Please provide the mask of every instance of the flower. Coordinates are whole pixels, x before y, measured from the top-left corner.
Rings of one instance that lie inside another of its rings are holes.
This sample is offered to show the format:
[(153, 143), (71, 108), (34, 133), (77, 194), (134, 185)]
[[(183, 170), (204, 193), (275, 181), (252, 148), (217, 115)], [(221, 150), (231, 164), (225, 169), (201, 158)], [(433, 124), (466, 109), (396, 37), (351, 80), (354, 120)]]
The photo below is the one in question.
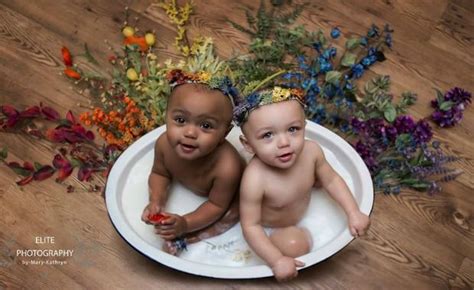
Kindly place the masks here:
[(352, 76), (357, 79), (358, 78), (359, 78), (363, 75), (364, 71), (364, 69), (363, 65), (359, 64), (355, 65), (354, 65), (351, 70), (352, 72)]
[(330, 33), (332, 38), (335, 39), (336, 39), (340, 36), (341, 32), (339, 28), (338, 27), (334, 27), (331, 31), (331, 33)]
[(441, 127), (451, 127), (455, 125), (461, 121), (463, 117), (463, 112), (465, 109), (465, 107), (471, 103), (471, 93), (466, 91), (463, 89), (458, 87), (454, 87), (443, 95), (438, 90), (438, 95), (437, 99), (431, 101), (431, 106), (436, 109), (431, 116), (432, 120)]
[(430, 141), (433, 135), (431, 128), (429, 124), (426, 120), (419, 120), (416, 124), (413, 134), (415, 140), (421, 143), (426, 143)]
[(403, 115), (397, 117), (394, 122), (394, 126), (400, 134), (401, 133), (408, 133), (412, 132), (415, 128), (415, 123), (411, 116)]
[(471, 93), (466, 91), (463, 89), (458, 87), (454, 87), (445, 94), (444, 99), (447, 101), (451, 101), (457, 103), (457, 104), (462, 103), (466, 105), (471, 102)]

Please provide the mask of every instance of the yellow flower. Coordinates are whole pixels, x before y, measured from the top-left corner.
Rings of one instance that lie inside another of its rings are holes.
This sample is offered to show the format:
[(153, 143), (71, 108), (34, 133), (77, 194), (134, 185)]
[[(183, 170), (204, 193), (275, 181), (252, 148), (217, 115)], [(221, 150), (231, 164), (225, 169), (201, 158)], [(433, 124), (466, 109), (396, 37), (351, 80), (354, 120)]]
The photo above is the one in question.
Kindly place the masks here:
[(148, 46), (153, 46), (155, 43), (155, 37), (153, 33), (146, 33), (145, 36), (145, 41)]
[(211, 77), (211, 76), (208, 72), (202, 71), (200, 72), (199, 73), (199, 79), (203, 82), (208, 83)]
[(272, 92), (272, 102), (280, 102), (286, 100), (290, 97), (290, 91), (287, 89), (286, 89), (279, 87), (275, 87)]

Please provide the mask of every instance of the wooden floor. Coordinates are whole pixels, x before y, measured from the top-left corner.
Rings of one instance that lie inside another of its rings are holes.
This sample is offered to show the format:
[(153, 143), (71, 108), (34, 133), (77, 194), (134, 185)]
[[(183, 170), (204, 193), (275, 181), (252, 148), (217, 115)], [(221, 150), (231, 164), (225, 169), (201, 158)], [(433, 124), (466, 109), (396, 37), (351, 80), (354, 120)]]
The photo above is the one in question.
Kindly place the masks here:
[[(297, 279), (285, 284), (278, 284), (271, 278), (252, 280), (220, 280), (194, 276), (170, 269), (147, 258), (134, 250), (117, 234), (108, 217), (104, 200), (100, 193), (87, 191), (86, 187), (73, 193), (66, 193), (65, 187), (51, 181), (31, 184), (23, 188), (15, 186), (16, 175), (4, 166), (0, 166), (0, 288), (55, 289), (245, 289), (472, 289), (474, 285), (474, 166), (473, 161), (474, 109), (469, 107), (461, 124), (451, 130), (436, 130), (436, 137), (447, 144), (447, 151), (466, 158), (454, 165), (465, 172), (458, 180), (445, 185), (442, 192), (433, 196), (416, 192), (403, 192), (397, 196), (376, 195), (372, 217), (372, 228), (366, 237), (358, 239), (329, 260), (302, 271)], [(156, 30), (158, 45), (164, 56), (173, 56), (173, 29), (160, 9), (149, 0), (130, 1), (100, 0), (12, 1), (0, 0), (0, 104), (8, 103), (24, 107), (42, 102), (58, 108), (62, 114), (72, 107), (76, 113), (82, 112), (75, 104), (85, 101), (60, 74), (63, 67), (60, 50), (64, 44), (77, 53), (87, 44), (106, 72), (108, 52), (104, 37), (117, 47), (120, 43), (124, 7), (128, 5), (133, 16), (140, 15), (140, 28)], [(473, 70), (474, 4), (473, 0), (365, 1), (321, 0), (312, 2), (300, 20), (311, 29), (339, 26), (343, 32), (364, 33), (369, 25), (389, 23), (394, 27), (394, 50), (387, 54), (388, 61), (373, 67), (373, 73), (391, 75), (395, 95), (410, 89), (418, 94), (419, 102), (409, 111), (417, 118), (428, 116), (431, 111), (429, 101), (435, 96), (433, 88), (448, 89), (457, 85), (473, 92)], [(190, 36), (200, 34), (214, 37), (220, 56), (229, 57), (233, 50), (244, 49), (249, 39), (226, 24), (226, 17), (243, 24), (245, 20), (241, 7), (258, 7), (258, 0), (224, 1), (196, 1), (196, 14), (192, 19)], [(74, 255), (66, 265), (40, 266), (22, 264), (23, 258), (17, 256), (16, 250), (42, 247), (34, 242), (37, 236), (55, 236), (54, 249), (74, 249)], [(55, 148), (24, 136), (0, 133), (0, 147), (8, 146), (11, 158), (49, 162)], [(77, 181), (68, 181), (79, 187)]]

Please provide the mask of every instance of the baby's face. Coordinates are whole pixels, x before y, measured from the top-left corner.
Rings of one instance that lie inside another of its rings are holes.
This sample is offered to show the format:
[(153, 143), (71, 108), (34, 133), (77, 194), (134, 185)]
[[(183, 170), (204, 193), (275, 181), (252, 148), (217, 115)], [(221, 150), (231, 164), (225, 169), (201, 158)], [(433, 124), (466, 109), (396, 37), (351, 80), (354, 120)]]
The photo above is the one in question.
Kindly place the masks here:
[(207, 155), (213, 151), (217, 146), (223, 142), (227, 133), (230, 128), (230, 124), (232, 117), (232, 106), (230, 100), (218, 90), (210, 90), (194, 84), (184, 84), (175, 88), (169, 100), (166, 117), (166, 123), (167, 129), (166, 133), (171, 146), (180, 157), (187, 160), (193, 160)]
[(242, 129), (245, 136), (243, 142), (246, 149), (257, 156), (261, 161), (271, 166), (284, 169), (292, 166), (303, 149), (305, 122), (304, 112), (300, 104), (295, 100), (281, 102), (262, 106), (252, 111), (249, 116), (247, 122), (243, 125)]

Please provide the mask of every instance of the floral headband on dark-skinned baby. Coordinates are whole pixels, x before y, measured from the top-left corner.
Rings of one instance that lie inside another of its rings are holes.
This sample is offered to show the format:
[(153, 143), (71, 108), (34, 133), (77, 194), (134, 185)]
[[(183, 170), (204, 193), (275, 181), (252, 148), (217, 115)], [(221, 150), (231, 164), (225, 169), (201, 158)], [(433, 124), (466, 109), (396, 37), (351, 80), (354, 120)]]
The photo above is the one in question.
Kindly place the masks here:
[(242, 126), (246, 122), (248, 117), (251, 112), (259, 107), (270, 104), (272, 104), (290, 100), (297, 100), (305, 109), (304, 98), (304, 92), (302, 89), (294, 88), (285, 88), (278, 86), (274, 86), (274, 87), (261, 90), (252, 93), (247, 96), (239, 105), (235, 107), (234, 112), (234, 121), (238, 126)]
[(203, 71), (195, 72), (190, 72), (179, 69), (175, 69), (168, 72), (167, 77), (170, 86), (172, 90), (176, 87), (183, 84), (201, 84), (206, 85), (212, 89), (216, 89), (220, 91), (230, 99), (233, 108), (238, 105), (240, 97), (239, 91), (233, 84), (231, 80), (228, 76), (222, 75), (212, 75), (211, 73)]

